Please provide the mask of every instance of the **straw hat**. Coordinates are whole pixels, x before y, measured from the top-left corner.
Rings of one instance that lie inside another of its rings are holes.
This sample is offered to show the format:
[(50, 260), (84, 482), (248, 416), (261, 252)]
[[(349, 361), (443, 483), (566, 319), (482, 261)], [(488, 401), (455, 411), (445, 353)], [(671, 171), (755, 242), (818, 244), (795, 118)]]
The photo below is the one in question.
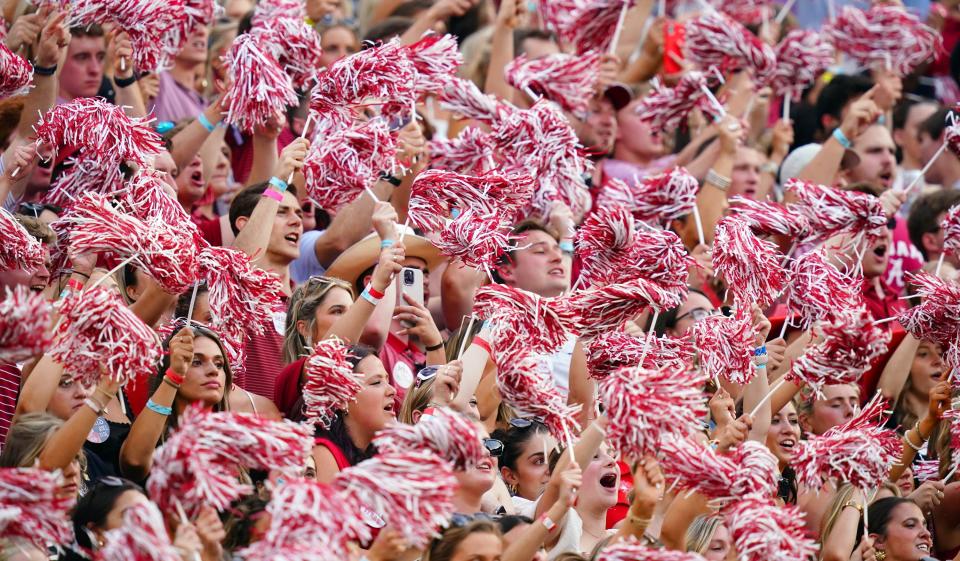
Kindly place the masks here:
[[(356, 286), (359, 275), (378, 262), (380, 253), (380, 238), (376, 233), (372, 233), (350, 247), (338, 256), (326, 271), (324, 276), (342, 279)], [(431, 271), (445, 259), (433, 244), (425, 238), (414, 233), (413, 228), (398, 226), (399, 229), (407, 231), (402, 241), (406, 249), (405, 253), (407, 257), (416, 257), (424, 260)]]

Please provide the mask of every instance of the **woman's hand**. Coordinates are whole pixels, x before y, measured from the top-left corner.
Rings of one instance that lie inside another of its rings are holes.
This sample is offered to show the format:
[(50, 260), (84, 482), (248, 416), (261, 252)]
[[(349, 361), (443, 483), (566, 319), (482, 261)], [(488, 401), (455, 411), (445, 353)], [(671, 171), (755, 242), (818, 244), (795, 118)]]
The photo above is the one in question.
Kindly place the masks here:
[(551, 205), (547, 227), (555, 233), (559, 238), (572, 238), (576, 231), (573, 213), (565, 203), (559, 201)]
[(653, 508), (661, 498), (664, 486), (664, 478), (658, 462), (655, 457), (651, 455), (647, 455), (643, 459), (635, 464), (633, 472), (634, 488), (634, 503), (642, 506)]
[(708, 245), (698, 244), (691, 253), (691, 257), (693, 257), (695, 264), (691, 266), (688, 271), (688, 284), (691, 286), (700, 286), (709, 281), (714, 277), (714, 272), (712, 262), (712, 250)]
[(405, 249), (402, 243), (394, 244), (396, 245), (381, 249), (379, 261), (373, 272), (371, 280), (371, 286), (378, 291), (382, 293), (386, 290), (394, 276), (402, 270), (402, 264), (405, 257)]
[(723, 453), (743, 443), (747, 438), (752, 427), (752, 419), (750, 415), (744, 414), (740, 418), (725, 426), (722, 431), (718, 431), (716, 436), (717, 444), (717, 452)]
[(400, 321), (404, 321), (415, 324), (411, 327), (403, 329), (397, 333), (416, 337), (427, 347), (433, 347), (442, 343), (442, 337), (428, 309), (404, 292), (403, 298), (408, 305), (395, 306), (394, 319)]
[(853, 551), (850, 560), (853, 561), (876, 561), (876, 551), (873, 546), (873, 540), (868, 536), (864, 536), (858, 547)]
[(783, 361), (785, 356), (786, 344), (783, 338), (777, 337), (779, 338), (766, 342), (765, 344), (767, 351), (768, 360), (766, 368), (768, 372), (777, 369)]
[(401, 532), (389, 527), (385, 527), (379, 533), (366, 555), (367, 561), (393, 561), (399, 559), (403, 553), (407, 550), (408, 545)]
[(15, 19), (6, 36), (4, 43), (9, 49), (15, 53), (22, 47), (33, 45), (37, 39), (43, 26), (48, 8), (45, 8), (36, 13), (22, 15)]
[(5, 175), (10, 182), (14, 182), (29, 176), (33, 171), (37, 163), (38, 150), (36, 144), (32, 142), (18, 147), (13, 154), (13, 160), (9, 166), (5, 169)]
[(931, 480), (923, 483), (907, 497), (918, 505), (923, 513), (929, 513), (940, 504), (944, 497), (945, 484), (939, 481)]
[(502, 0), (495, 21), (496, 26), (502, 29), (515, 29), (523, 25), (526, 15), (526, 2), (522, 0)]
[(305, 159), (310, 146), (310, 141), (305, 138), (298, 138), (289, 144), (281, 151), (279, 159), (277, 163), (274, 175), (284, 181), (295, 172), (301, 170), (304, 164)]
[(375, 204), (372, 216), (372, 224), (375, 231), (382, 241), (389, 240), (397, 240), (397, 231), (396, 224), (398, 221), (398, 216), (396, 211), (392, 204), (382, 201), (375, 202)]
[(942, 419), (945, 412), (951, 409), (951, 387), (950, 382), (943, 380), (934, 386), (929, 393), (928, 413), (927, 415), (931, 420), (938, 421)]
[(134, 72), (132, 63), (133, 49), (129, 36), (126, 32), (121, 31), (117, 31), (109, 41), (107, 60), (111, 60), (114, 66), (114, 77), (124, 79), (132, 77)]
[(188, 523), (180, 523), (177, 528), (174, 539), (172, 544), (179, 554), (182, 561), (196, 561), (196, 557), (200, 554), (203, 546), (200, 538), (195, 527)]
[(169, 344), (170, 362), (170, 369), (181, 376), (185, 376), (188, 368), (192, 363), (194, 352), (193, 348), (194, 336), (191, 328), (185, 326), (171, 339)]
[(399, 132), (397, 138), (397, 160), (404, 165), (410, 165), (415, 162), (426, 152), (427, 146), (427, 142), (424, 136), (420, 125), (414, 120), (405, 125)]
[(433, 385), (433, 402), (439, 405), (446, 406), (450, 404), (459, 392), (459, 387), (462, 379), (463, 365), (462, 361), (458, 360), (454, 360), (445, 365), (438, 366), (437, 377)]
[(149, 106), (152, 101), (155, 100), (159, 93), (159, 76), (155, 73), (151, 73), (149, 74), (143, 74), (137, 82), (141, 94), (148, 106)]
[(216, 510), (208, 505), (203, 505), (197, 518), (194, 523), (197, 534), (202, 544), (202, 556), (205, 561), (220, 561), (223, 551), (222, 543), (226, 536), (226, 532)]
[(727, 391), (721, 387), (717, 389), (713, 396), (708, 403), (709, 409), (717, 428), (715, 433), (719, 433), (725, 427), (734, 421), (735, 409), (735, 403), (733, 399)]
[(594, 88), (596, 95), (602, 95), (605, 90), (611, 85), (616, 82), (621, 68), (621, 63), (620, 59), (616, 54), (610, 53), (601, 54), (598, 75)]
[(559, 492), (557, 502), (565, 507), (565, 509), (573, 506), (576, 500), (577, 494), (582, 485), (582, 470), (577, 462), (571, 462), (560, 474), (559, 481)]
[(794, 141), (794, 129), (791, 120), (780, 119), (774, 125), (772, 130), (771, 151), (770, 160), (779, 165), (788, 154), (790, 148)]
[(771, 329), (771, 323), (765, 316), (758, 306), (754, 304), (751, 309), (752, 315), (752, 319), (756, 335), (755, 343), (757, 347), (763, 346), (768, 336)]

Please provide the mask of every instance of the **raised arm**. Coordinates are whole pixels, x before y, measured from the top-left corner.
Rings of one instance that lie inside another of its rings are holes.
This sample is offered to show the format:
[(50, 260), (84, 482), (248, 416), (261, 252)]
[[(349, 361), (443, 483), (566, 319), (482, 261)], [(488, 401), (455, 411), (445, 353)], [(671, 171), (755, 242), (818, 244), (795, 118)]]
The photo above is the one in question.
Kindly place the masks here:
[(117, 105), (125, 107), (125, 112), (129, 115), (135, 117), (143, 117), (147, 115), (146, 106), (139, 88), (136, 84), (132, 62), (133, 48), (128, 35), (122, 31), (117, 31), (109, 41), (108, 54), (108, 60), (112, 61), (114, 65), (111, 79), (115, 87)]
[(103, 376), (95, 389), (85, 401), (83, 406), (76, 410), (70, 417), (49, 439), (39, 457), (40, 467), (47, 470), (66, 469), (69, 465), (79, 454), (96, 421), (106, 407), (116, 395), (120, 385), (107, 376)]
[[(444, 22), (451, 17), (458, 17), (463, 15), (473, 7), (475, 0), (438, 0), (428, 9), (420, 14), (409, 28), (401, 37), (401, 42), (405, 45), (412, 44), (421, 38), (424, 34), (433, 29), (437, 23)], [(397, 2), (389, 0), (381, 4), (397, 6)], [(378, 20), (386, 17), (386, 12)]]
[[(123, 476), (135, 481), (141, 481), (146, 478), (152, 465), (152, 457), (167, 425), (168, 416), (160, 413), (148, 406), (142, 410), (133, 423), (120, 451), (120, 468)], [(187, 370), (193, 359), (193, 331), (188, 327), (183, 327), (170, 341), (170, 370), (180, 377), (186, 376)], [(167, 376), (150, 398), (150, 402), (160, 407), (174, 407), (177, 393), (177, 383), (167, 381)]]
[(505, 71), (506, 66), (513, 60), (516, 55), (514, 51), (514, 31), (519, 25), (525, 9), (525, 2), (518, 0), (502, 0), (496, 18), (492, 40), (490, 58), (484, 85), (484, 92), (493, 94), (507, 101), (513, 101), (514, 89), (506, 82)]
[[(203, 112), (175, 135), (171, 140), (171, 156), (179, 169), (185, 169), (199, 152), (209, 144), (219, 149), (219, 143), (226, 131), (226, 127), (217, 127), (221, 120), (222, 110), (221, 100), (219, 98), (205, 108)], [(264, 145), (268, 144), (267, 140), (261, 139)], [(273, 152), (276, 153), (275, 144), (273, 144)], [(270, 165), (265, 162), (257, 165)]]

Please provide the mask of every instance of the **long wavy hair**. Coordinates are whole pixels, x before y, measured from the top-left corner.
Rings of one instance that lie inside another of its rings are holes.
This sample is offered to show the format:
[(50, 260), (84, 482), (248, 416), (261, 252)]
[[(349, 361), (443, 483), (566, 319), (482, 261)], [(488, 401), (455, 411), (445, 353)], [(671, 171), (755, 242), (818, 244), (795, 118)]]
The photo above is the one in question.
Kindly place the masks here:
[(326, 297), (333, 288), (341, 288), (349, 292), (352, 300), (356, 299), (355, 291), (348, 282), (338, 279), (320, 276), (314, 276), (295, 290), (289, 300), (285, 326), (283, 349), (284, 363), (289, 364), (294, 362), (301, 358), (310, 354), (308, 343), (297, 328), (297, 322), (302, 321), (307, 323), (309, 331), (313, 329), (316, 311), (323, 303)]

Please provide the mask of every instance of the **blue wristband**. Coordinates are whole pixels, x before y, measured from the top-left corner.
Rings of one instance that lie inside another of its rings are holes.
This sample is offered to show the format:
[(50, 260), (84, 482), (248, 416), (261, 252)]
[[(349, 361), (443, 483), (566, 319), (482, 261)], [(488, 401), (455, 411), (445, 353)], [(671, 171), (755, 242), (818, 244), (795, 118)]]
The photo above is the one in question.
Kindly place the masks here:
[(162, 406), (156, 403), (150, 398), (145, 406), (152, 411), (161, 415), (167, 416), (172, 415), (173, 411), (172, 407), (166, 406), (168, 407)]
[(286, 192), (288, 188), (288, 184), (284, 181), (275, 176), (274, 176), (269, 179), (268, 183), (281, 193)]
[(390, 239), (384, 239), (386, 240), (382, 240), (380, 244), (380, 248), (383, 249), (391, 247), (395, 244), (394, 240)]
[(763, 356), (767, 355), (767, 350), (765, 346), (765, 345), (755, 349), (754, 354), (756, 356)]
[(197, 118), (198, 122), (210, 133), (213, 133), (215, 129), (215, 125), (211, 123), (204, 113), (200, 113)]
[(853, 144), (845, 135), (839, 127), (834, 129), (832, 134), (833, 138), (846, 149), (852, 149)]
[(561, 250), (563, 252), (572, 254), (574, 251), (574, 246), (572, 242), (573, 241), (565, 240), (559, 243), (559, 247)]

